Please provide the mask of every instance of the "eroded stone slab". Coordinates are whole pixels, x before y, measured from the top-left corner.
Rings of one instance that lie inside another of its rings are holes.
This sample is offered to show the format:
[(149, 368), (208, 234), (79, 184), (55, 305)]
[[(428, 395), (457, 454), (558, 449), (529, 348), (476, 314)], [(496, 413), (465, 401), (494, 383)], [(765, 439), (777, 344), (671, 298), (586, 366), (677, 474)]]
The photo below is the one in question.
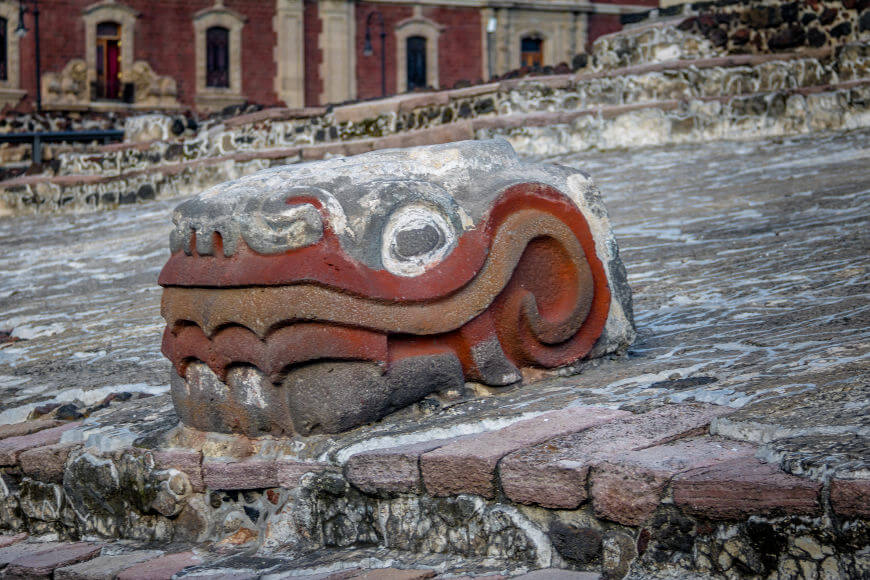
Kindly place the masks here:
[(194, 491), (200, 492), (205, 490), (205, 485), (203, 477), (202, 462), (202, 452), (185, 449), (165, 449), (167, 450), (153, 451), (152, 454), (157, 469), (176, 469), (185, 473), (188, 477), (191, 486)]
[(506, 456), (499, 465), (499, 475), (503, 490), (510, 499), (520, 503), (541, 505), (545, 507), (574, 509), (587, 499), (586, 482), (589, 467), (604, 454), (638, 449), (666, 443), (681, 438), (704, 433), (713, 418), (732, 412), (731, 409), (709, 405), (669, 405), (626, 419), (618, 419), (573, 435), (557, 438)]
[(5, 548), (12, 545), (20, 542), (24, 540), (28, 537), (28, 533), (23, 532), (16, 534), (6, 534), (0, 535), (0, 549)]
[(507, 454), (552, 438), (584, 430), (603, 423), (631, 416), (628, 412), (596, 407), (574, 407), (545, 413), (532, 419), (518, 422), (501, 429), (466, 438), (440, 447), (421, 456), (420, 463), (426, 490), (435, 496), (444, 496), (468, 493), (490, 498), (495, 496), (495, 471), (499, 460)]
[(22, 451), (18, 458), (22, 471), (25, 475), (42, 482), (61, 483), (63, 479), (64, 467), (71, 452), (81, 445), (74, 443), (59, 443)]
[(160, 556), (163, 552), (151, 550), (142, 550), (126, 554), (110, 555), (99, 556), (89, 561), (55, 569), (54, 580), (114, 580), (118, 574), (128, 568), (147, 560), (152, 560)]
[(786, 474), (777, 467), (755, 459), (739, 458), (717, 465), (697, 469), (675, 476), (672, 486), (675, 505), (710, 519), (736, 519), (756, 515), (776, 515), (787, 514), (814, 515), (820, 512), (819, 494), (822, 483)]
[(849, 518), (870, 518), (870, 480), (845, 479), (833, 478), (830, 485), (830, 496), (831, 506), (838, 515)]
[(191, 551), (169, 554), (134, 565), (117, 574), (117, 580), (169, 580), (175, 574), (188, 567), (197, 565), (202, 563), (202, 559)]
[(47, 419), (38, 419), (40, 420), (26, 421), (4, 425), (0, 425), (0, 439), (5, 439), (9, 437), (15, 437), (27, 435), (46, 429), (63, 425), (62, 421)]
[(638, 526), (649, 518), (659, 506), (668, 483), (677, 474), (697, 468), (706, 467), (739, 458), (751, 458), (757, 449), (753, 446), (719, 438), (715, 439), (706, 437), (680, 441), (669, 444), (609, 455), (594, 465), (589, 475), (589, 490), (595, 514), (599, 517), (627, 525)]
[(14, 580), (51, 579), (56, 568), (89, 560), (97, 556), (102, 549), (103, 545), (83, 542), (71, 544), (61, 544), (51, 549), (23, 556), (11, 561), (3, 572), (3, 577)]
[(68, 431), (78, 426), (81, 422), (75, 422), (43, 430), (26, 435), (6, 438), (0, 441), (0, 465), (5, 466), (9, 466), (17, 464), (19, 455), (25, 451), (49, 445), (53, 445), (59, 443), (63, 434)]
[(451, 438), (370, 450), (350, 456), (344, 467), (344, 473), (350, 483), (366, 493), (416, 493), (421, 491), (420, 457), (424, 454), (445, 445), (455, 442), (455, 438)]

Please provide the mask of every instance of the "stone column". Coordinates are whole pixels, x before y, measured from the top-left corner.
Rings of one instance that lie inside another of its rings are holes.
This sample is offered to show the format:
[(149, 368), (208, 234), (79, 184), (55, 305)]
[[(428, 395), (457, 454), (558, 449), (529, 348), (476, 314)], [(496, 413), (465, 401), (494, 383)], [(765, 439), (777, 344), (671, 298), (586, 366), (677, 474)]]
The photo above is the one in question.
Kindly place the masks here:
[(320, 71), (323, 87), (320, 97), (321, 104), (340, 102), (356, 98), (356, 56), (355, 45), (356, 37), (354, 3), (345, 0), (321, 0), (318, 4), (319, 14), (322, 24), (319, 46), (323, 55)]
[(275, 91), (279, 98), (289, 107), (303, 107), (305, 78), (304, 71), (304, 8), (302, 0), (277, 0), (276, 14), (273, 20), (273, 25), (277, 38), (277, 44), (274, 50), (274, 56), (277, 67), (277, 75), (275, 81)]

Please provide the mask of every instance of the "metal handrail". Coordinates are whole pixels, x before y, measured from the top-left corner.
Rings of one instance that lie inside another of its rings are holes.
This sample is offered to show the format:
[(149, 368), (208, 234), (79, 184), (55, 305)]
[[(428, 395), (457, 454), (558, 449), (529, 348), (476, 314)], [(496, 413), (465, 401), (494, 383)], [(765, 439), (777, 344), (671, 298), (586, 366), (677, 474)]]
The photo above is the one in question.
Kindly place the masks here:
[(101, 141), (105, 144), (115, 141), (122, 141), (124, 136), (124, 130), (88, 130), (84, 131), (54, 131), (40, 132), (0, 133), (0, 143), (32, 143), (32, 162), (37, 163), (42, 163), (42, 144), (46, 142), (82, 142)]

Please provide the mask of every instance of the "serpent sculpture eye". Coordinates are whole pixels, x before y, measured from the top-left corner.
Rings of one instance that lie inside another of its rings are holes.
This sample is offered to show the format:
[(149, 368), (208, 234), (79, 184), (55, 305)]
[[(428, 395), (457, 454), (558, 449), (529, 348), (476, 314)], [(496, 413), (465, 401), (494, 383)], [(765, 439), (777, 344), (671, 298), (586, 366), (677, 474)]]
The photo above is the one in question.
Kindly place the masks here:
[(400, 276), (417, 276), (441, 261), (456, 245), (456, 234), (449, 222), (436, 208), (424, 203), (412, 203), (395, 210), (390, 216), (383, 231), (382, 238), (381, 257), (384, 267), (388, 272)]
[(181, 421), (188, 427), (209, 431), (299, 436), (341, 432), (378, 419), (429, 396), (463, 390), (469, 380), (496, 387), (522, 382), (524, 367), (556, 368), (626, 348), (633, 338), (630, 293), (605, 211), (591, 179), (576, 169), (521, 161), (506, 141), (496, 140), (374, 152), (359, 156), (269, 169), (216, 187), (180, 205), (175, 212), (170, 257), (159, 278), (164, 287), (162, 313), (167, 322), (162, 351), (173, 362), (172, 395)]

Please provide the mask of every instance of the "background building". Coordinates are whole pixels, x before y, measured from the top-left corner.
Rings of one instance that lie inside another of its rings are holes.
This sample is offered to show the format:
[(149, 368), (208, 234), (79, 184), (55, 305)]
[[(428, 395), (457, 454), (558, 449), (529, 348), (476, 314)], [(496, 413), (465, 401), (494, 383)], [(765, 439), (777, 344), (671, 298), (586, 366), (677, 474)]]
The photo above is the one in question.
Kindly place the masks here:
[[(19, 0), (0, 0), (0, 105), (28, 111), (36, 107), (37, 75), (41, 82), (41, 103), (44, 110), (121, 110), (184, 109), (207, 111), (245, 103), (301, 107), (368, 98), (422, 88), (450, 88), (461, 82), (477, 82), (522, 67), (568, 64), (598, 36), (620, 29), (620, 15), (657, 4), (657, 0), (638, 0), (629, 5), (610, 1), (566, 0), (505, 1), (471, 0), (191, 0), (24, 0), (22, 12)], [(35, 6), (39, 12), (40, 71), (38, 76), (36, 59)]]

